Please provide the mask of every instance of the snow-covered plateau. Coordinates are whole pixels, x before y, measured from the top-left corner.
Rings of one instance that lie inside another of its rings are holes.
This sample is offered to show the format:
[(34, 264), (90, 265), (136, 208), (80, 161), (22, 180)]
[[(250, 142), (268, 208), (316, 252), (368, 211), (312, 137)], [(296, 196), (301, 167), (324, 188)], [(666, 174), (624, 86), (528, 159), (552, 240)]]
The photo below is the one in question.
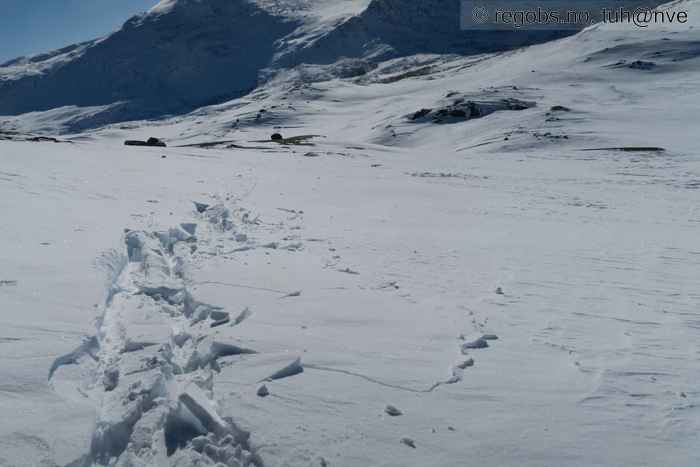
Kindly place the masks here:
[[(107, 38), (4, 64), (0, 74), (0, 467), (247, 467), (318, 466), (697, 467), (700, 460), (700, 0), (681, 0), (658, 8), (688, 13), (687, 24), (597, 24), (571, 36), (520, 48), (485, 52), (458, 48), (450, 33), (434, 37), (425, 22), (406, 22), (406, 0), (166, 0)], [(227, 42), (227, 33), (248, 21), (257, 21), (237, 42)], [(168, 147), (124, 146), (125, 140), (162, 139)], [(138, 49), (157, 34), (162, 48)], [(207, 26), (204, 42), (191, 24)], [(226, 74), (234, 61), (241, 73)]]

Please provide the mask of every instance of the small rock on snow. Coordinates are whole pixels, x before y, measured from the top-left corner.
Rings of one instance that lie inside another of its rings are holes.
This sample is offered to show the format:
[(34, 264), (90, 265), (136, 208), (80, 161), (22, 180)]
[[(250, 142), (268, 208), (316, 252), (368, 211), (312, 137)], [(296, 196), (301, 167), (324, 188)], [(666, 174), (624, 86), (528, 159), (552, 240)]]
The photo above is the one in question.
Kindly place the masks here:
[(414, 449), (416, 448), (415, 442), (412, 439), (405, 437), (401, 439), (401, 443), (406, 445)]

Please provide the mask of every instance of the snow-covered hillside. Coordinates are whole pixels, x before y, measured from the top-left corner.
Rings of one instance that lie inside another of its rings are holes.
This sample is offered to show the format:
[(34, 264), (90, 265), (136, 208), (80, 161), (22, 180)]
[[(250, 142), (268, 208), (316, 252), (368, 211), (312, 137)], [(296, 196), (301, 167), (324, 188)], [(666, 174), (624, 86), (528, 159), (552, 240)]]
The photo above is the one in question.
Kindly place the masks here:
[(485, 30), (469, 31), (460, 30), (461, 0), (424, 0), (418, 1), (396, 0), (373, 0), (365, 10), (330, 29), (324, 34), (302, 43), (302, 47), (292, 47), (280, 53), (279, 64), (294, 65), (301, 63), (333, 63), (340, 57), (364, 58), (375, 62), (401, 56), (429, 53), (446, 54), (472, 54), (497, 51), (540, 42), (562, 36), (566, 31), (489, 31)]
[[(455, 466), (699, 466), (700, 247), (700, 160), (693, 128), (700, 110), (700, 1), (686, 0), (662, 8), (688, 12), (689, 24), (645, 28), (598, 25), (570, 37), (518, 50), (468, 56), (449, 54), (388, 55), (360, 73), (357, 57), (330, 64), (319, 62), (269, 74), (269, 80), (245, 96), (168, 119), (123, 122), (76, 133), (65, 132), (89, 110), (70, 106), (4, 118), (0, 127), (0, 302), (2, 330), (0, 334), (0, 466)], [(328, 3), (284, 13), (287, 2), (258, 2), (255, 11), (283, 29), (294, 23), (298, 50), (329, 40), (338, 26), (361, 21), (366, 2), (344, 2), (342, 12)], [(164, 2), (138, 21), (157, 23), (183, 5), (208, 11), (210, 2)], [(100, 46), (88, 44), (46, 56), (45, 60), (70, 63)], [(125, 147), (124, 139), (163, 138), (167, 148)], [(43, 74), (44, 58), (16, 64)], [(276, 131), (288, 139), (270, 141)]]
[[(67, 53), (53, 57), (27, 65), (21, 62), (0, 71), (4, 80), (0, 84), (0, 114), (16, 114), (71, 105), (80, 107), (108, 105), (123, 102), (118, 111), (132, 117), (179, 111), (239, 96), (256, 86), (258, 71), (269, 63), (274, 52), (274, 42), (295, 29), (295, 22), (290, 18), (270, 14), (254, 3), (243, 0), (209, 0), (205, 2), (180, 0), (163, 2), (146, 14), (132, 18), (117, 32)], [(125, 119), (116, 112), (114, 119)]]
[(329, 64), (344, 58), (365, 59), (364, 69), (382, 59), (419, 53), (471, 53), (506, 49), (552, 37), (551, 33), (464, 32), (459, 30), (460, 0), (372, 0), (283, 0), (163, 0), (149, 11), (127, 21), (121, 29), (103, 38), (39, 56), (14, 60), (0, 67), (0, 115), (13, 115), (68, 106), (77, 110), (69, 130), (75, 131), (108, 123), (186, 112), (201, 106), (222, 102), (248, 93), (272, 72), (300, 64)]

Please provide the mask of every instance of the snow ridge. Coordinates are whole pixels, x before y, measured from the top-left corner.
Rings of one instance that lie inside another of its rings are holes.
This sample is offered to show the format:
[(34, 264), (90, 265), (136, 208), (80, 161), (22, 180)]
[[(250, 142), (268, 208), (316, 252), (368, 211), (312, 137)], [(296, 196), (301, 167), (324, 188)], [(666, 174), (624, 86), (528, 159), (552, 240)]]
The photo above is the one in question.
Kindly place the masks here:
[[(87, 395), (98, 406), (98, 416), (89, 452), (71, 466), (178, 466), (220, 463), (229, 467), (262, 466), (262, 461), (249, 444), (249, 433), (239, 428), (232, 419), (219, 416), (214, 398), (213, 374), (218, 368), (217, 358), (255, 352), (207, 337), (203, 330), (222, 321), (228, 322), (228, 314), (218, 307), (197, 301), (188, 290), (186, 272), (188, 260), (197, 247), (197, 223), (183, 223), (165, 232), (125, 231), (125, 254), (106, 254), (104, 261), (111, 279), (96, 336), (87, 340), (73, 352), (56, 359), (49, 372), (49, 379), (55, 378), (57, 370), (64, 365), (79, 364), (90, 376), (78, 390)], [(207, 209), (202, 215), (211, 223), (212, 231), (231, 230), (230, 213), (222, 204)]]

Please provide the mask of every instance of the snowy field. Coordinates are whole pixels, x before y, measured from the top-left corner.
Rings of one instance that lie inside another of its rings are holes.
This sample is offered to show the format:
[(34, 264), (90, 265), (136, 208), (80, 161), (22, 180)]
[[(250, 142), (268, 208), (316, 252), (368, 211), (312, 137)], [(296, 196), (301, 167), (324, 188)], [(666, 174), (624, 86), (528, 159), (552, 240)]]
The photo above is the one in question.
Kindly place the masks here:
[[(692, 25), (639, 29), (597, 25), (569, 38), (509, 52), (467, 57), (425, 55), (390, 60), (361, 77), (321, 80), (316, 69), (285, 72), (248, 96), (175, 118), (117, 124), (76, 134), (55, 135), (78, 110), (67, 108), (3, 119), (0, 137), (0, 466), (376, 466), (607, 466), (691, 467), (700, 465), (700, 283), (700, 161), (697, 132), (700, 112), (700, 3), (688, 0), (674, 6), (688, 12)], [(125, 147), (124, 139), (163, 138), (168, 148)], [(29, 141), (36, 132), (56, 136), (60, 142)], [(269, 142), (271, 133), (309, 137)], [(303, 73), (314, 73), (315, 83), (304, 82)]]

